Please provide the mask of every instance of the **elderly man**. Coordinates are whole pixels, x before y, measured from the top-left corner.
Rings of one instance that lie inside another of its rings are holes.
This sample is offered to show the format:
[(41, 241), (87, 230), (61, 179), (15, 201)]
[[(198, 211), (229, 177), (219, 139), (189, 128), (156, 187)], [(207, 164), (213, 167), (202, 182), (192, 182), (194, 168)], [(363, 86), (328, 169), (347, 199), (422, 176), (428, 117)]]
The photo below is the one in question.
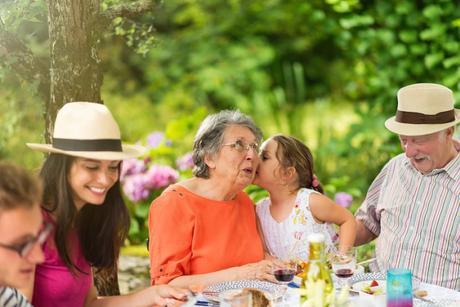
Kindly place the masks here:
[(398, 107), (396, 115), (386, 121), (385, 126), (391, 131), (399, 135), (401, 145), (405, 153), (397, 156), (387, 163), (372, 184), (363, 203), (356, 213), (358, 227), (355, 245), (364, 244), (378, 237), (376, 244), (377, 263), (381, 270), (398, 267), (410, 269), (416, 277), (426, 282), (460, 291), (460, 155), (455, 148), (453, 138), (455, 127), (460, 121), (460, 109), (454, 109), (454, 101), (452, 91), (442, 85), (424, 83), (409, 85), (398, 90)]

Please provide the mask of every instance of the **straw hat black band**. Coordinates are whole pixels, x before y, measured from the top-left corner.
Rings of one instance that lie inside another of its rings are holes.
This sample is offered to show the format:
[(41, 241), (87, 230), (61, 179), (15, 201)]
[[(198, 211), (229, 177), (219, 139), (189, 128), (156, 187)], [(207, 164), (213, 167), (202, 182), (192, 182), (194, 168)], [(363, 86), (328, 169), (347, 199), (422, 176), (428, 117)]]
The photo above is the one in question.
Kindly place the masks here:
[(451, 110), (431, 115), (415, 112), (397, 111), (395, 120), (400, 123), (415, 124), (442, 124), (456, 121), (454, 108)]
[(76, 139), (53, 138), (53, 147), (58, 149), (70, 151), (101, 151), (122, 152), (122, 147), (120, 139), (91, 139), (93, 140), (83, 139), (85, 140)]

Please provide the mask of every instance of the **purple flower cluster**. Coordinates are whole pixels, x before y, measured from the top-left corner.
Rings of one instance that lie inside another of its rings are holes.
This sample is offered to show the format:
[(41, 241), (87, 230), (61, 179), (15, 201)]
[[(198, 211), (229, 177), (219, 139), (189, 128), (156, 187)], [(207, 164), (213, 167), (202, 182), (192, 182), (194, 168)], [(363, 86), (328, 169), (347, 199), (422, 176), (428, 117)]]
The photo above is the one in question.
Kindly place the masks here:
[(168, 166), (162, 165), (152, 165), (149, 169), (144, 175), (145, 181), (145, 185), (148, 189), (152, 190), (157, 189), (168, 187), (171, 183), (175, 183), (179, 177), (179, 173), (174, 169)]
[(164, 188), (177, 181), (179, 174), (176, 170), (168, 166), (155, 164), (148, 166), (149, 160), (144, 160), (130, 159), (123, 162), (121, 173), (121, 180), (124, 192), (131, 201), (136, 202), (148, 199), (149, 196), (153, 191)]
[(145, 183), (144, 174), (136, 174), (125, 178), (125, 180), (123, 183), (123, 190), (126, 195), (131, 201), (136, 202), (143, 200), (148, 198), (150, 191), (146, 188)]
[(164, 138), (164, 133), (163, 133), (159, 131), (157, 131), (150, 133), (147, 137), (147, 147), (150, 148), (155, 148), (159, 146), (163, 140)]
[(140, 173), (146, 172), (147, 168), (144, 161), (143, 160), (139, 160), (135, 158), (133, 158), (129, 159), (123, 160), (121, 168), (120, 178), (122, 182), (123, 182), (126, 177)]
[(339, 192), (335, 194), (335, 202), (341, 206), (345, 208), (347, 208), (351, 206), (353, 199), (352, 195), (349, 194), (345, 192)]
[(194, 166), (192, 154), (193, 153), (189, 152), (176, 160), (176, 165), (178, 169), (182, 171), (190, 169), (192, 169)]

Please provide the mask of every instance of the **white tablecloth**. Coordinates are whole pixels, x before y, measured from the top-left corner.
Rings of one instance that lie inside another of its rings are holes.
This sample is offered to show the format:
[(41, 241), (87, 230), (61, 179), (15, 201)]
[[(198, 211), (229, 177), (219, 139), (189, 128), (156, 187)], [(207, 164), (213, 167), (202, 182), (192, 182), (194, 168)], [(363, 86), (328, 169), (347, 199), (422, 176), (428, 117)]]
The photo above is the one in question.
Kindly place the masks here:
[[(424, 297), (434, 303), (425, 302), (414, 297), (413, 301), (414, 303), (414, 307), (460, 307), (460, 292), (450, 289), (422, 282), (418, 288), (418, 290), (426, 290), (428, 295)], [(358, 296), (350, 297), (349, 304), (347, 307), (386, 307), (386, 295), (381, 295), (377, 298), (368, 295), (362, 296)], [(296, 288), (288, 288), (282, 302), (280, 301), (275, 302), (273, 307), (295, 307), (300, 306), (300, 296)], [(216, 304), (208, 303), (204, 297), (200, 296), (198, 302), (188, 302), (192, 304), (184, 304), (184, 306), (217, 306)]]
[[(415, 307), (460, 307), (460, 292), (450, 289), (422, 282), (418, 289), (421, 290), (426, 290), (428, 294), (424, 298), (434, 302), (431, 303), (420, 300), (414, 297), (413, 302)], [(386, 295), (382, 295), (376, 299), (370, 296), (360, 296), (350, 297), (350, 307), (386, 307)], [(274, 307), (291, 307), (299, 306), (299, 296), (294, 288), (289, 288), (285, 296), (283, 302), (274, 303)]]

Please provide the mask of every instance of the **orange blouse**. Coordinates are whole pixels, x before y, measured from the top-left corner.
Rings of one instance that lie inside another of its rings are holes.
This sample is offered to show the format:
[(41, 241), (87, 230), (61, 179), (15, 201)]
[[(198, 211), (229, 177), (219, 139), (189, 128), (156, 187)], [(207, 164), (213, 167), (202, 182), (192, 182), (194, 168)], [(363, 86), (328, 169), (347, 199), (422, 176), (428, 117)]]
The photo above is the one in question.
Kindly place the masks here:
[(152, 202), (149, 213), (149, 239), (151, 284), (164, 284), (181, 275), (190, 275), (208, 273), (232, 267), (260, 261), (264, 258), (263, 246), (256, 226), (255, 207), (250, 198), (243, 192), (238, 193), (236, 198), (230, 201), (215, 201), (196, 195), (182, 186), (176, 184), (169, 187), (156, 199)]

